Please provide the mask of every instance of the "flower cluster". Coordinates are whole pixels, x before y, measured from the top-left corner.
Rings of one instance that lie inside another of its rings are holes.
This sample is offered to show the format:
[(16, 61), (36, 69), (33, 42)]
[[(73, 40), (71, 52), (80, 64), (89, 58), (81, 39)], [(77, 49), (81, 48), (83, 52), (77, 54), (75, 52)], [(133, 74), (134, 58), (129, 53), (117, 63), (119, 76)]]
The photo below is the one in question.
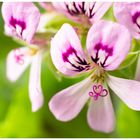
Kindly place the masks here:
[[(129, 107), (134, 110), (140, 110), (140, 60), (138, 57), (138, 62), (135, 79), (125, 79), (121, 77), (117, 77), (109, 73), (119, 69), (123, 62), (126, 60), (132, 49), (132, 40), (138, 41), (140, 38), (140, 3), (112, 3), (90, 2), (61, 2), (45, 3), (43, 2), (39, 3), (42, 8), (46, 9), (46, 13), (40, 13), (39, 9), (31, 2), (23, 3), (25, 2), (20, 2), (16, 3), (3, 3), (2, 8), (2, 14), (5, 24), (5, 33), (10, 36), (19, 41), (20, 40), (25, 46), (20, 48), (16, 48), (9, 53), (7, 57), (7, 67), (6, 71), (8, 79), (15, 82), (22, 74), (29, 65), (31, 65), (29, 83), (29, 94), (32, 105), (32, 111), (36, 111), (42, 107), (44, 100), (41, 87), (41, 62), (45, 53), (50, 53), (52, 61), (57, 70), (65, 76), (74, 77), (85, 75), (86, 78), (79, 82), (55, 94), (49, 102), (49, 106), (50, 110), (56, 118), (61, 121), (69, 121), (76, 117), (81, 111), (85, 104), (89, 102), (89, 106), (87, 116), (88, 123), (91, 128), (98, 131), (107, 132), (113, 131), (115, 124), (115, 115), (110, 95), (111, 90)], [(72, 24), (64, 22), (58, 29), (50, 30), (44, 27), (49, 21), (56, 20), (52, 18), (57, 15), (60, 15), (70, 20)], [(111, 21), (104, 19), (104, 15), (108, 12), (113, 12), (116, 21)], [(86, 35), (86, 41), (84, 46), (81, 42), (81, 37)], [(113, 11), (108, 10), (113, 7)], [(136, 54), (140, 54), (138, 50)], [(50, 52), (49, 49), (49, 44), (50, 46)]]

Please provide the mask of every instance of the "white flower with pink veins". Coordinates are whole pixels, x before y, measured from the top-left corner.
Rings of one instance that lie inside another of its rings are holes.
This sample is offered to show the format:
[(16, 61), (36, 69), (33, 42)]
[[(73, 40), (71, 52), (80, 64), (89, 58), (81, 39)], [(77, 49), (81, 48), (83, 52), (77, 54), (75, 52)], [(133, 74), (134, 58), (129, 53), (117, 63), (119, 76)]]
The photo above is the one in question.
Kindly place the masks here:
[(70, 76), (75, 76), (82, 73), (90, 73), (90, 76), (84, 80), (61, 91), (52, 97), (49, 103), (49, 107), (51, 111), (58, 120), (64, 121), (68, 121), (76, 117), (89, 99), (90, 101), (89, 107), (87, 115), (88, 123), (91, 128), (98, 131), (107, 132), (111, 132), (114, 128), (115, 121), (115, 117), (113, 108), (108, 87), (109, 86), (116, 94), (122, 100), (131, 108), (135, 110), (140, 110), (140, 82), (133, 80), (124, 79), (115, 77), (108, 74), (108, 71), (112, 71), (118, 68), (127, 55), (130, 49), (131, 43), (131, 37), (130, 33), (126, 27), (120, 24), (107, 21), (98, 21), (92, 25), (92, 26), (89, 30), (87, 37), (86, 46), (87, 47), (86, 54), (83, 50), (79, 39), (74, 29), (68, 24), (64, 24), (54, 37), (51, 42), (51, 55), (53, 62), (55, 66), (59, 71), (65, 75)]
[(53, 11), (56, 10), (61, 13), (65, 15), (69, 18), (70, 18), (75, 21), (78, 22), (80, 22), (91, 25), (90, 24), (95, 22), (102, 18), (107, 11), (110, 7), (112, 3), (108, 2), (52, 2), (52, 6), (50, 3), (44, 2), (39, 3), (47, 10), (50, 9), (50, 10), (52, 9)]
[[(7, 75), (8, 79), (12, 81), (16, 81), (22, 74), (29, 65), (31, 65), (30, 71), (29, 88), (29, 94), (32, 105), (32, 111), (36, 111), (40, 108), (42, 107), (44, 100), (42, 93), (41, 84), (40, 77), (41, 79), (41, 62), (43, 55), (44, 49), (42, 46), (44, 43), (44, 41), (40, 40), (34, 38), (34, 34), (36, 33), (40, 20), (40, 13), (38, 9), (33, 3), (29, 2), (19, 2), (15, 3), (13, 2), (11, 3), (3, 3), (2, 8), (2, 15), (4, 19), (5, 25), (5, 30), (7, 35), (20, 39), (25, 41), (29, 46), (25, 47), (17, 48), (13, 50), (8, 54), (7, 61)], [(37, 44), (39, 45), (33, 45), (35, 44), (33, 43)]]

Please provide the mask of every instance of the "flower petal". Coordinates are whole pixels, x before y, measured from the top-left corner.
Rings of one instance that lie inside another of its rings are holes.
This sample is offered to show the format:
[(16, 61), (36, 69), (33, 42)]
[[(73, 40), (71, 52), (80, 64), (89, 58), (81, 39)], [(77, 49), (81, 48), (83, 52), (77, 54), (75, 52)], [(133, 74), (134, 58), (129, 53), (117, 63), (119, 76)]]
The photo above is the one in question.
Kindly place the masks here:
[(135, 39), (140, 39), (140, 4), (139, 2), (129, 3), (125, 3), (119, 2), (121, 3), (115, 3), (113, 8), (114, 10), (114, 15), (118, 22), (126, 26), (130, 31), (133, 37), (137, 38)]
[(113, 108), (112, 103), (110, 97), (110, 95), (105, 96), (107, 97), (100, 97), (98, 100), (94, 101), (96, 100), (91, 100), (89, 106), (87, 117), (88, 119), (88, 123), (91, 128), (97, 131), (100, 131), (108, 133), (109, 132), (113, 131), (115, 123), (115, 117)]
[(140, 82), (133, 80), (131, 80), (119, 78), (112, 76), (109, 75), (108, 82), (108, 84), (110, 87), (114, 92), (114, 93), (118, 95), (120, 99), (124, 101), (128, 107), (130, 107), (132, 109), (136, 110), (140, 110)]
[(52, 98), (49, 103), (49, 107), (54, 116), (59, 120), (63, 121), (67, 121), (71, 120), (77, 116), (89, 98), (89, 96), (88, 94), (91, 88), (92, 83), (90, 79), (88, 78), (72, 86), (61, 91), (54, 96)]
[(36, 6), (33, 3), (29, 2), (24, 2), (10, 3), (5, 2), (2, 6), (2, 13), (5, 23), (5, 29), (7, 34), (11, 36), (15, 36), (20, 38), (30, 43), (34, 34), (35, 33), (38, 26), (39, 21), (40, 17), (40, 13)]
[(55, 9), (59, 12), (65, 15), (69, 18), (75, 21), (76, 22), (80, 22), (81, 20), (78, 16), (80, 13), (81, 15), (81, 12), (77, 12), (77, 10), (79, 10), (78, 3), (81, 7), (82, 3), (83, 2), (54, 2), (52, 3)]
[(89, 20), (93, 23), (94, 23), (103, 17), (104, 15), (111, 6), (113, 4), (110, 2), (96, 2), (96, 3), (93, 10), (94, 16)]
[[(102, 18), (102, 17), (109, 8), (111, 5), (111, 3), (92, 2), (53, 2), (53, 6), (60, 12), (64, 14), (68, 17), (75, 21), (80, 22), (86, 22), (87, 17), (89, 18), (87, 19), (93, 23), (101, 18)], [(82, 15), (84, 16), (81, 16)]]
[(41, 87), (41, 64), (42, 56), (42, 52), (38, 52), (34, 57), (31, 65), (30, 75), (29, 84), (29, 94), (32, 105), (32, 111), (34, 112), (41, 108), (43, 104), (44, 100)]
[(125, 26), (115, 23), (109, 21), (105, 21), (101, 20), (103, 21), (96, 22), (90, 29), (88, 33), (87, 40), (87, 49), (89, 54), (93, 61), (101, 66), (106, 70), (112, 70), (116, 69), (125, 58), (129, 51), (131, 43), (131, 37), (129, 32), (127, 28), (125, 28)]
[(86, 57), (82, 49), (80, 41), (77, 35), (72, 27), (68, 24), (64, 24), (54, 37), (51, 42), (51, 54), (52, 60), (56, 68), (61, 72), (66, 75), (74, 75), (80, 73), (89, 69), (89, 65), (87, 61)]
[(9, 80), (14, 81), (16, 81), (22, 74), (27, 67), (28, 67), (32, 60), (32, 56), (29, 53), (29, 49), (26, 47), (22, 47), (24, 48), (18, 48), (14, 50), (13, 50), (8, 54), (7, 58), (7, 62), (6, 67), (7, 65), (6, 72), (7, 76)]
[(47, 11), (51, 12), (55, 9), (54, 8), (51, 2), (39, 2), (40, 6), (42, 7)]

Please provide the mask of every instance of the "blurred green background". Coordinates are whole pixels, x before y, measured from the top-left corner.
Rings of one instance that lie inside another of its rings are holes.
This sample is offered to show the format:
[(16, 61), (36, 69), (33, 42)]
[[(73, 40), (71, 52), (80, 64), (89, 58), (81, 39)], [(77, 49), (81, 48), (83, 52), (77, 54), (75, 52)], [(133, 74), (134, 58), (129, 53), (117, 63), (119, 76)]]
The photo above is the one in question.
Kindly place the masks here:
[[(55, 137), (70, 138), (74, 137), (79, 138), (109, 137), (109, 138), (114, 137), (140, 137), (140, 112), (137, 112), (130, 109), (121, 101), (119, 100), (117, 96), (111, 93), (114, 107), (116, 116), (116, 126), (114, 132), (108, 134), (102, 133), (97, 132), (90, 129), (87, 123), (86, 116), (88, 106), (86, 105), (80, 114), (73, 120), (69, 122), (61, 122), (56, 120), (49, 110), (48, 103), (51, 97), (60, 90), (65, 88), (80, 80), (81, 78), (70, 79), (70, 78), (61, 77), (60, 76), (61, 80), (58, 79), (53, 68), (50, 63), (50, 57), (48, 56), (44, 57), (42, 65), (42, 75), (41, 77), (43, 93), (44, 93), (45, 103), (43, 107), (37, 112), (33, 113), (31, 110), (31, 106), (28, 94), (29, 67), (28, 69), (17, 82), (13, 83), (7, 80), (6, 75), (6, 58), (8, 53), (11, 49), (22, 46), (16, 42), (11, 38), (4, 35), (4, 31), (3, 27), (4, 27), (2, 16), (1, 15), (0, 24), (0, 137), (15, 137), (19, 138), (24, 137)], [(118, 71), (113, 72), (110, 74), (116, 75), (120, 77), (130, 78), (134, 78), (134, 74), (135, 70), (136, 62), (135, 62), (125, 69)], [(114, 20), (113, 16), (112, 7), (103, 18), (110, 20)], [(135, 45), (139, 46), (138, 44)]]

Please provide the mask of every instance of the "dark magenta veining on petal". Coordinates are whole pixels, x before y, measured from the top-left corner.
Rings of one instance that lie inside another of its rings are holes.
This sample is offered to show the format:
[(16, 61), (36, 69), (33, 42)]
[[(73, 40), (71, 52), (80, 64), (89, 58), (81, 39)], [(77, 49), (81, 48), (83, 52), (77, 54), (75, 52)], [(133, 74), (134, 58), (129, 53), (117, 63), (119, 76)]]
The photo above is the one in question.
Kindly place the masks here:
[[(67, 62), (74, 68), (73, 71), (82, 72), (80, 71), (88, 70), (90, 68), (89, 63), (88, 64), (86, 60), (79, 57), (76, 50), (71, 46), (70, 45), (66, 52), (63, 52), (62, 54), (62, 58), (64, 62)], [(76, 57), (75, 61), (77, 64), (74, 63), (69, 60), (70, 55), (74, 55), (75, 59)]]
[(72, 2), (72, 5), (73, 9), (70, 8), (70, 5), (65, 2), (65, 5), (68, 12), (71, 16), (73, 16), (81, 14), (86, 14), (86, 11), (89, 11), (87, 13), (89, 14), (88, 17), (91, 18), (93, 17), (95, 13), (93, 13), (93, 10), (95, 6), (95, 1), (92, 5), (90, 9), (90, 6), (88, 10), (85, 6), (85, 2), (82, 2), (82, 5), (78, 4), (77, 4), (74, 2)]
[[(113, 55), (113, 47), (109, 47), (108, 45), (105, 45), (100, 42), (101, 43), (97, 43), (94, 48), (94, 51), (96, 51), (96, 55), (94, 59), (92, 55), (91, 57), (92, 61), (96, 63), (101, 65), (102, 67), (106, 67), (105, 64), (108, 58), (109, 57)], [(105, 51), (106, 55), (107, 54), (103, 62), (98, 63), (99, 59), (100, 61), (99, 55), (99, 51)]]
[(94, 8), (96, 3), (94, 2), (91, 8), (89, 8), (89, 18), (91, 18), (96, 14), (94, 13), (93, 12)]
[(68, 58), (69, 56), (70, 55), (74, 53), (75, 54), (77, 54), (76, 50), (74, 48), (70, 46), (64, 54), (63, 52), (63, 56), (62, 54), (64, 62), (69, 62)]
[(21, 51), (20, 49), (15, 49), (14, 52), (14, 57), (17, 64), (23, 65), (24, 63), (24, 55)]
[(23, 21), (15, 19), (12, 15), (9, 22), (11, 26), (12, 25), (16, 30), (16, 25), (20, 26), (22, 30), (21, 31), (21, 35), (20, 33), (21, 37), (24, 29), (25, 31), (26, 27), (26, 23)]
[[(73, 9), (70, 9), (70, 8), (69, 4), (65, 3), (66, 8), (69, 14), (73, 16), (73, 15), (77, 15), (82, 13), (85, 14), (85, 11), (86, 13), (84, 6), (85, 8), (85, 2), (82, 2), (82, 6), (79, 5), (79, 8), (77, 7), (75, 2), (72, 2)], [(79, 9), (80, 7), (80, 11)]]
[(136, 12), (132, 17), (132, 20), (134, 24), (138, 24), (137, 25), (140, 29), (140, 26), (137, 22), (137, 20), (140, 16), (140, 12)]

